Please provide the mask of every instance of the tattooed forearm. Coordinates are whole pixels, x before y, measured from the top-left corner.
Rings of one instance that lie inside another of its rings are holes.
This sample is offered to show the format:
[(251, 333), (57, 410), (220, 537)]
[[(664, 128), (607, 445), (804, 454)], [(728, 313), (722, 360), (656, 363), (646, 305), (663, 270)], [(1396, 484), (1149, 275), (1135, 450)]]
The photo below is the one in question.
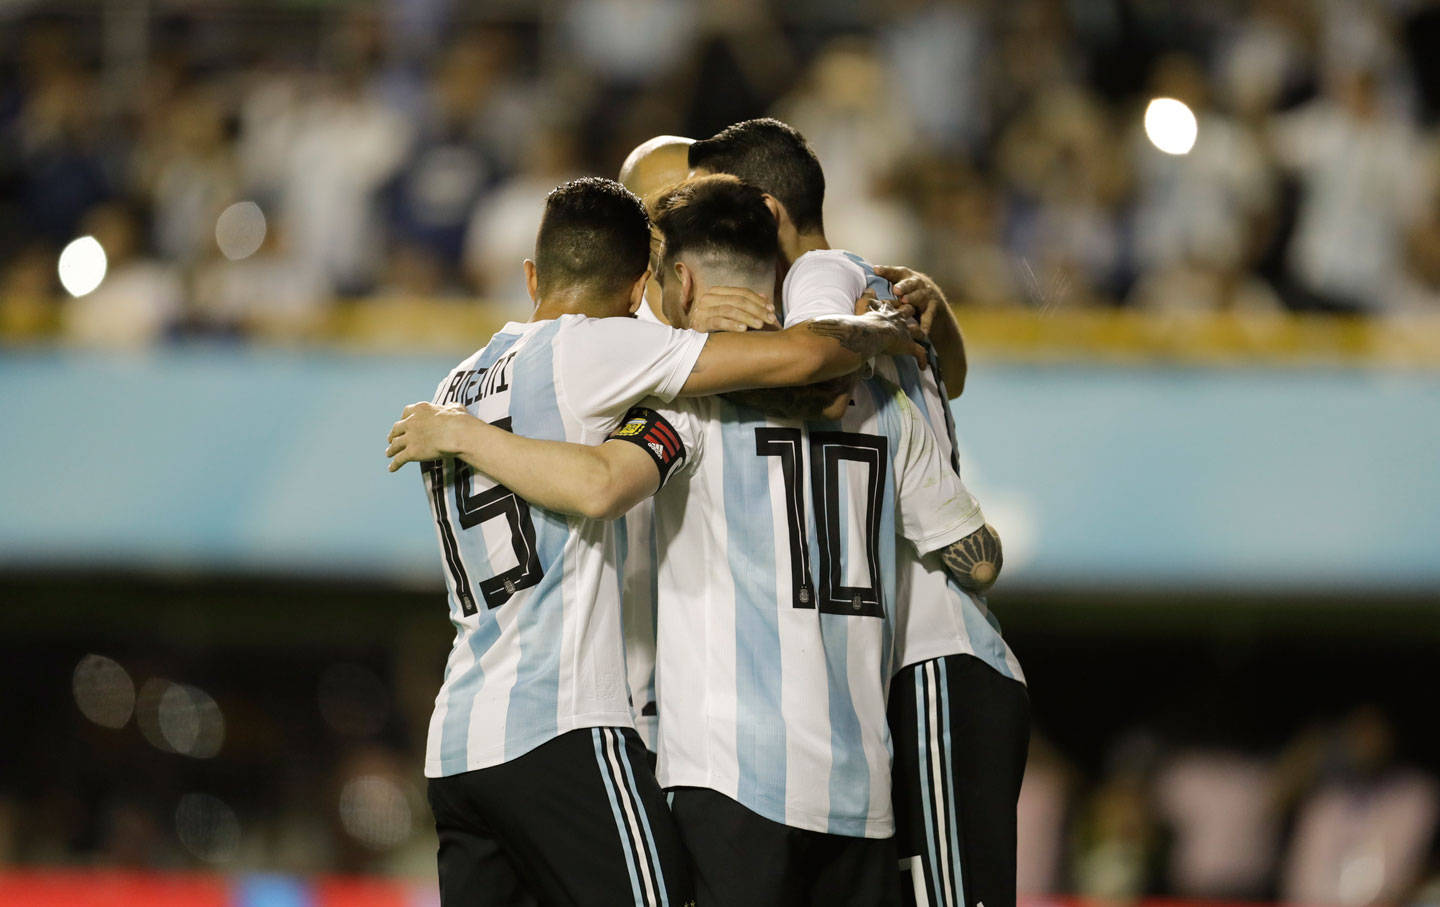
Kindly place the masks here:
[(818, 419), (826, 416), (826, 410), (837, 404), (841, 396), (848, 397), (851, 387), (851, 376), (845, 376), (841, 378), (798, 387), (757, 389), (723, 394), (725, 399), (735, 404), (757, 410), (768, 416), (786, 419)]
[(964, 538), (941, 550), (940, 557), (948, 573), (962, 588), (974, 592), (983, 592), (994, 584), (1003, 563), (1003, 556), (1000, 539), (997, 533), (987, 524)]
[(908, 329), (897, 314), (873, 311), (862, 316), (827, 316), (806, 322), (806, 327), (815, 334), (835, 339), (847, 350), (867, 359), (879, 354), (898, 338), (909, 337)]

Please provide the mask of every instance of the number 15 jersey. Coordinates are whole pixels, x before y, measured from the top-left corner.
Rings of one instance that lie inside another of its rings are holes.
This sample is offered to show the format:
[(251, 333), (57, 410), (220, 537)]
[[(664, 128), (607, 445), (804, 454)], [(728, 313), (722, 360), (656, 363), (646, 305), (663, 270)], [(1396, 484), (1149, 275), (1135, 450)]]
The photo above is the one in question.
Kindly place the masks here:
[(688, 399), (657, 411), (661, 423), (647, 432), (636, 418), (617, 431), (653, 437), (665, 484), (654, 499), (659, 611), (656, 686), (660, 712), (658, 777), (663, 787), (692, 786), (714, 789), (768, 819), (798, 828), (859, 837), (886, 837), (893, 833), (886, 697), (891, 668), (897, 534), (924, 552), (944, 547), (985, 524), (981, 509), (940, 454), (915, 407), (896, 386), (875, 379), (857, 385), (849, 411), (838, 423), (773, 419), (719, 398)]
[[(615, 524), (568, 516), (533, 507), (457, 459), (424, 463), (424, 478), (446, 572), (450, 615), (456, 634), (428, 732), (425, 772), (428, 777), (448, 776), (509, 761), (569, 730), (598, 726), (633, 727), (623, 649)], [(436, 405), (461, 404), (477, 418), (530, 438), (598, 444), (633, 403), (652, 394), (670, 400), (683, 388), (707, 336), (624, 318), (597, 319), (568, 315), (553, 320), (506, 325), (485, 347), (455, 367), (436, 390)]]

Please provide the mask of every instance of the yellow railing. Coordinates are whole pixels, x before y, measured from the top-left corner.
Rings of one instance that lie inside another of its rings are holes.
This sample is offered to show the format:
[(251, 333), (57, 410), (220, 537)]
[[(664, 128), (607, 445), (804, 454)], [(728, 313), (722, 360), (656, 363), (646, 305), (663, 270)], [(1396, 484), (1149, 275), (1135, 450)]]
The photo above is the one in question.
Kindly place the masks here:
[[(982, 360), (1038, 361), (1169, 362), (1204, 364), (1295, 364), (1377, 366), (1440, 369), (1440, 313), (1400, 317), (1362, 318), (1286, 314), (1168, 313), (1097, 309), (1046, 312), (963, 308), (956, 309), (971, 355)], [(462, 353), (475, 349), (501, 326), (505, 318), (500, 309), (476, 300), (390, 299), (338, 303), (319, 321), (299, 330), (293, 325), (255, 325), (256, 344), (337, 346), (368, 351)], [(22, 331), (0, 320), (0, 339), (12, 343), (64, 341), (54, 319)]]
[[(1262, 316), (1221, 313), (1158, 313), (1112, 310), (1078, 310), (1043, 314), (1026, 310), (961, 309), (956, 310), (970, 351), (978, 358), (1025, 361), (1159, 361), (1220, 364), (1277, 363), (1373, 365), (1440, 368), (1440, 313), (1422, 317), (1366, 319), (1328, 316), (1278, 314)], [(426, 349), (463, 351), (475, 348), (501, 325), (484, 305), (420, 301), (356, 303), (338, 311), (321, 333), (327, 339), (367, 349)]]

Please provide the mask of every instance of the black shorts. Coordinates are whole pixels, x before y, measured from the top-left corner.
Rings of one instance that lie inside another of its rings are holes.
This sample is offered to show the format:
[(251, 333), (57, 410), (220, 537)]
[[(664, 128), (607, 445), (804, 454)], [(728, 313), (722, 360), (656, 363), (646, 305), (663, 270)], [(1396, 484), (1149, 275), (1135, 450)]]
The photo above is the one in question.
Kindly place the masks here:
[(795, 828), (766, 819), (728, 797), (710, 789), (684, 787), (672, 791), (672, 811), (690, 857), (698, 907), (795, 907), (809, 905), (829, 907), (891, 907), (900, 903), (894, 838), (874, 839), (828, 834)]
[(439, 837), (438, 859), (441, 900), (443, 907), (497, 907), (501, 905), (662, 905), (684, 907), (692, 898), (687, 860), (664, 798), (648, 766), (643, 745), (632, 729), (586, 728), (565, 733), (518, 758), (496, 766), (428, 781), (428, 795)]
[(898, 672), (891, 685), (889, 716), (894, 753), (892, 785), (897, 827), (897, 844), (908, 892), (913, 889), (915, 903), (943, 907), (975, 906), (1012, 907), (1015, 903), (1016, 847), (1016, 807), (1028, 749), (1029, 731), (1029, 700), (1024, 684), (1003, 676), (973, 655), (954, 655), (915, 664)]

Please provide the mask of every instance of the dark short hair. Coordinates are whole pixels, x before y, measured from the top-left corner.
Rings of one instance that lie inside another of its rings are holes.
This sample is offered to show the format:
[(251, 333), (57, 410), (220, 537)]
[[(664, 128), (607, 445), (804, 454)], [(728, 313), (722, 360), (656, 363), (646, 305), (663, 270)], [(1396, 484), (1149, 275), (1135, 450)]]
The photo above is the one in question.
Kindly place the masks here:
[(817, 156), (801, 134), (791, 126), (773, 118), (759, 118), (733, 124), (710, 138), (695, 142), (689, 147), (688, 160), (690, 167), (734, 175), (758, 187), (781, 202), (798, 230), (802, 232), (823, 232), (824, 174)]
[(713, 175), (687, 180), (665, 191), (654, 201), (655, 223), (664, 241), (663, 264), (668, 267), (683, 254), (713, 254), (742, 260), (755, 265), (772, 264), (779, 254), (776, 221), (759, 188), (728, 175)]
[(549, 192), (536, 241), (535, 260), (540, 295), (556, 288), (583, 285), (602, 293), (622, 292), (640, 278), (650, 264), (650, 221), (641, 200), (619, 183), (606, 178), (584, 177), (566, 183)]

